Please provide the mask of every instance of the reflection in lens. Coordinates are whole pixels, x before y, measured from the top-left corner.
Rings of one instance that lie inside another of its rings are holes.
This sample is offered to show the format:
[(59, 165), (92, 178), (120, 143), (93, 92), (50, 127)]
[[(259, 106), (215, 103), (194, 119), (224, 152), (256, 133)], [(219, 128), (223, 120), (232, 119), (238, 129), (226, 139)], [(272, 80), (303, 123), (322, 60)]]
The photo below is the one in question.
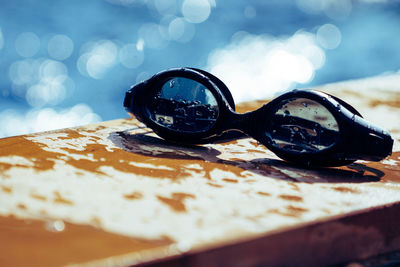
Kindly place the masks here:
[(273, 116), (270, 131), (273, 145), (277, 148), (292, 152), (316, 152), (328, 148), (336, 142), (339, 134), (339, 128), (335, 119), (328, 109), (319, 103), (309, 99), (303, 98), (294, 98), (281, 103)]
[(196, 81), (187, 78), (177, 77), (169, 80), (162, 85), (160, 90), (148, 106), (148, 110), (151, 119), (158, 124), (172, 130), (183, 132), (197, 133), (206, 131), (214, 125), (218, 117), (219, 111), (216, 99), (209, 89), (202, 84)]

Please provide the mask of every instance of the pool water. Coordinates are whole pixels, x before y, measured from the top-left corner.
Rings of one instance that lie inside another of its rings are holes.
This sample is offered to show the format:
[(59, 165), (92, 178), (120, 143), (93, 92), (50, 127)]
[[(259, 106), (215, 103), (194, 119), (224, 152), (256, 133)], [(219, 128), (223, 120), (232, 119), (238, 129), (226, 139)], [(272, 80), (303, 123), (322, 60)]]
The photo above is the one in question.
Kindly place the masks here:
[(230, 89), (236, 102), (267, 98), (294, 88), (304, 88), (324, 83), (370, 76), (388, 72), (397, 72), (400, 68), (400, 1), (363, 0), (318, 1), (314, 0), (278, 1), (166, 0), (103, 0), (95, 1), (23, 0), (17, 1), (3, 0), (0, 12), (0, 137), (80, 125), (105, 120), (128, 117), (122, 106), (124, 93), (132, 85), (162, 70), (174, 67), (188, 66), (206, 69), (224, 81)]

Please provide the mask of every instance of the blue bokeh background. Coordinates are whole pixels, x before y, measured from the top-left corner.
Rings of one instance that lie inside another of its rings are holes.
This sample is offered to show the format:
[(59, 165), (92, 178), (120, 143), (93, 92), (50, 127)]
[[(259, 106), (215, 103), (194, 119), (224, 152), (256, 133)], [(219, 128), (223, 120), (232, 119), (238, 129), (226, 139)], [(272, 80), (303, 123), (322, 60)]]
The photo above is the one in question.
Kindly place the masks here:
[[(215, 73), (231, 87), (235, 81), (231, 76), (261, 75), (266, 72), (251, 70), (247, 65), (233, 64), (226, 58), (234, 58), (238, 51), (246, 52), (246, 42), (262, 46), (265, 53), (279, 46), (290, 54), (278, 69), (285, 76), (286, 65), (294, 61), (301, 70), (303, 62), (309, 71), (302, 76), (286, 81), (284, 86), (277, 88), (262, 87), (263, 92), (271, 90), (271, 96), (279, 91), (380, 74), (386, 72), (397, 72), (400, 68), (400, 1), (302, 0), (292, 1), (280, 0), (264, 1), (260, 0), (240, 1), (205, 0), (100, 0), (96, 1), (26, 0), (11, 1), (3, 0), (0, 9), (0, 115), (0, 137), (126, 117), (128, 116), (121, 106), (125, 91), (133, 84), (161, 70), (173, 67), (190, 66), (206, 69)], [(306, 47), (312, 47), (319, 55), (317, 67), (312, 53), (303, 54), (301, 42), (296, 45), (298, 35), (304, 34)], [(265, 57), (263, 62), (254, 63), (261, 70), (270, 57)], [(248, 100), (242, 99), (234, 94), (236, 102)], [(248, 64), (259, 59), (250, 57)], [(286, 47), (290, 40), (295, 40), (293, 45)], [(287, 66), (292, 72), (297, 70)], [(268, 93), (260, 96), (268, 98)]]

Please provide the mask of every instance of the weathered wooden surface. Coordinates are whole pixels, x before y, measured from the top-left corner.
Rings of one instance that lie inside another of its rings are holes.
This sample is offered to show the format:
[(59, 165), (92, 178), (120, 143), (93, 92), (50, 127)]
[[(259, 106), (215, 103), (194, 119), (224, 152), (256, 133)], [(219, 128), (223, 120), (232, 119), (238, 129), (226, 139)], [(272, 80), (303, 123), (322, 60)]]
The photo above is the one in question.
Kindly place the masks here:
[[(172, 266), (222, 266), (228, 264), (234, 266), (247, 266), (261, 264), (301, 264), (309, 266), (340, 262), (365, 257), (400, 248), (400, 231), (397, 225), (400, 217), (400, 74), (322, 86), (319, 89), (343, 98), (357, 108), (366, 119), (388, 129), (395, 140), (393, 155), (379, 163), (359, 162), (342, 168), (306, 169), (293, 166), (280, 160), (263, 146), (248, 138), (222, 143), (188, 147), (171, 144), (159, 139), (148, 129), (133, 119), (124, 119), (76, 128), (0, 139), (0, 266), (49, 266), (75, 264), (114, 265), (132, 265), (167, 261)], [(244, 111), (256, 108), (261, 102), (241, 104), (238, 109)]]

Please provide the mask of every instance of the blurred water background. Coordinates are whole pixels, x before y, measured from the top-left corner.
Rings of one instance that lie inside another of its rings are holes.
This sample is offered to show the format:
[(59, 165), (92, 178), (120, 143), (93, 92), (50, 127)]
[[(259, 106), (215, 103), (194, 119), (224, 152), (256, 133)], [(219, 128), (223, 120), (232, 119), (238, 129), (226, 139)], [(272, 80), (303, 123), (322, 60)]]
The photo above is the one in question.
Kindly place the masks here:
[(231, 90), (236, 102), (266, 98), (296, 87), (303, 88), (324, 83), (370, 76), (388, 72), (397, 72), (400, 68), (400, 2), (377, 0), (250, 0), (246, 1), (198, 0), (99, 0), (95, 1), (59, 0), (1, 0), (0, 9), (0, 137), (74, 126), (105, 120), (128, 117), (122, 106), (124, 93), (131, 85), (165, 69), (184, 66), (198, 67), (210, 71), (224, 81)]

